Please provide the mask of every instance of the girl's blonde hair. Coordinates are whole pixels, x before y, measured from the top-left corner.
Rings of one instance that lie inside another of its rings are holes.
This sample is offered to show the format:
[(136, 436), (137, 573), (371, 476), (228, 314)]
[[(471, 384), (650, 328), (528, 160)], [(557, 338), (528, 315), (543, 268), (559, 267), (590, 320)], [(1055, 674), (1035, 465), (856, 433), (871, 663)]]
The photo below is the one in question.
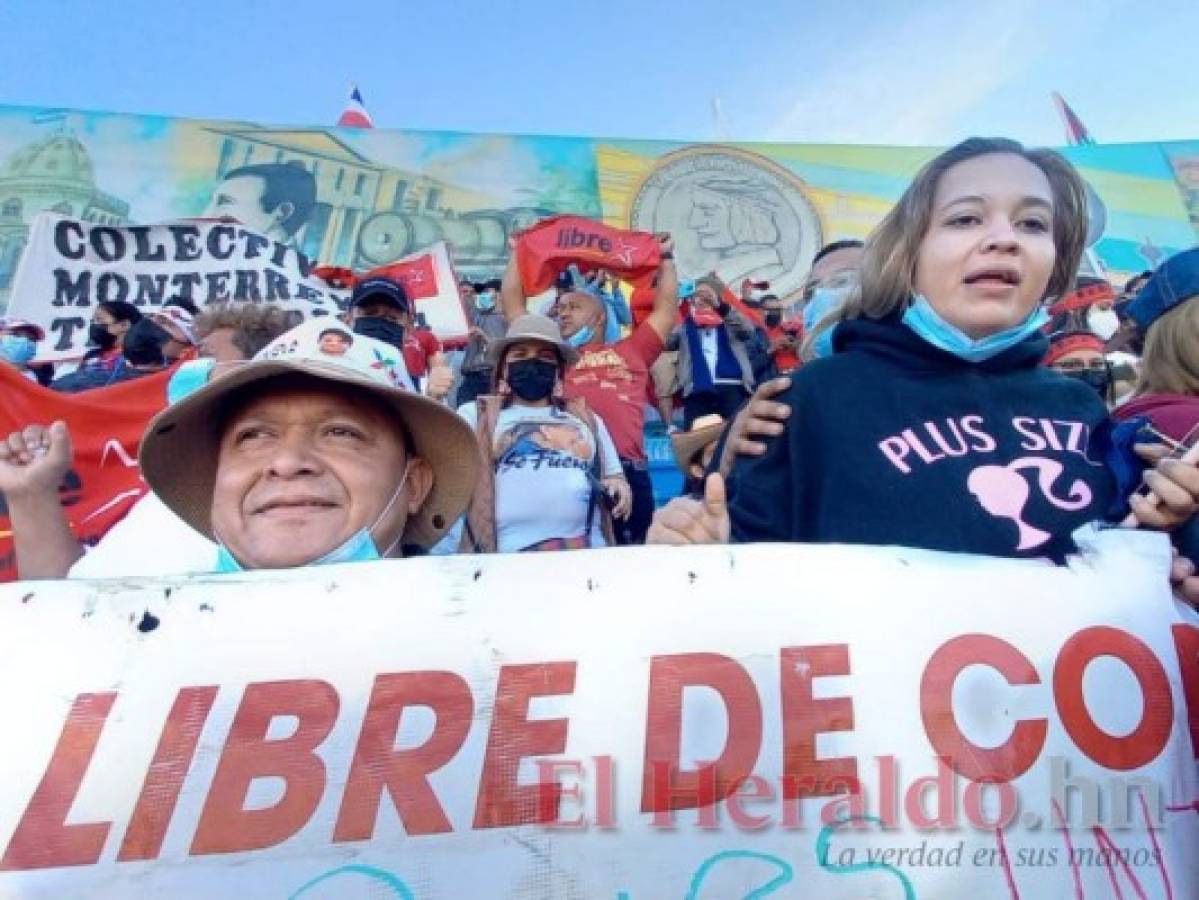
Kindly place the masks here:
[(1152, 323), (1144, 339), (1140, 373), (1134, 395), (1138, 395), (1168, 393), (1190, 395), (1199, 395), (1199, 296), (1185, 301)]
[(1069, 162), (1053, 150), (1026, 149), (1018, 142), (1002, 138), (970, 138), (934, 158), (919, 171), (901, 197), (868, 237), (861, 264), (859, 288), (850, 295), (838, 315), (827, 317), (812, 333), (810, 339), (839, 322), (855, 318), (883, 319), (907, 304), (915, 292), (914, 282), (918, 251), (931, 222), (937, 186), (944, 173), (957, 164), (981, 156), (995, 154), (1016, 154), (1039, 168), (1049, 181), (1054, 204), (1052, 233), (1057, 254), (1045, 296), (1059, 296), (1070, 291), (1085, 247), (1088, 221), (1085, 184)]

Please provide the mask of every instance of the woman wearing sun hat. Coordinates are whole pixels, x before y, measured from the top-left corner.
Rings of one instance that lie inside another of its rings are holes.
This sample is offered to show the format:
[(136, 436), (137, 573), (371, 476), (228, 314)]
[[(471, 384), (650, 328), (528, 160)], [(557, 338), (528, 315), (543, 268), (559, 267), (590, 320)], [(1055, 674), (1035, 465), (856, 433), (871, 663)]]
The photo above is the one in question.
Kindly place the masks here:
[(475, 428), (481, 459), (481, 475), (465, 526), (461, 546), (465, 552), (498, 552), (571, 549), (613, 544), (609, 515), (627, 516), (633, 497), (605, 423), (581, 402), (563, 400), (564, 371), (578, 359), (578, 352), (563, 339), (557, 323), (543, 316), (527, 313), (514, 320), (504, 338), (491, 343), (488, 354), (494, 366), (493, 391), (460, 408), (459, 414)]

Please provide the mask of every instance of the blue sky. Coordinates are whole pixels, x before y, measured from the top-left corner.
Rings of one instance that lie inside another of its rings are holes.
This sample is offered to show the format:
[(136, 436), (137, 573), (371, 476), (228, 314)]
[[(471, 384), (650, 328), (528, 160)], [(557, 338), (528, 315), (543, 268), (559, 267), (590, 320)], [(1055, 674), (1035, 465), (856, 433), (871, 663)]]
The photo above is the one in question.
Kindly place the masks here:
[[(1062, 144), (1062, 129), (1048, 95), (1060, 90), (1100, 142), (1199, 138), (1199, 3), (1194, 0), (1000, 0), (996, 3), (767, 0), (613, 0), (585, 3), (574, 0), (344, 0), (338, 3), (297, 0), (114, 0), (107, 2), (10, 0), (0, 7), (0, 37), (6, 54), (0, 69), (0, 104), (61, 106), (270, 123), (332, 124), (340, 113), (350, 81), (358, 82), (378, 127), (664, 138), (942, 145), (974, 133), (1001, 134), (1037, 144)], [(714, 125), (712, 97), (720, 97), (726, 132)]]

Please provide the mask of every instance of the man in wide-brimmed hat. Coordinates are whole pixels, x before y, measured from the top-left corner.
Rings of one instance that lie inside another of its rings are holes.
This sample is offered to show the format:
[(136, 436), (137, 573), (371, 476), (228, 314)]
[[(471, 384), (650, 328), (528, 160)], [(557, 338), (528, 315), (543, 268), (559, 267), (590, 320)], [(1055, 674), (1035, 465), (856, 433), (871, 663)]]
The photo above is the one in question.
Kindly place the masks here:
[[(404, 387), (398, 350), (320, 317), (283, 334), (254, 358), (164, 411), (150, 423), (139, 454), (144, 478), (170, 509), (220, 547), (215, 571), (291, 567), (366, 560), (419, 553), (436, 542), (465, 508), (476, 483), (478, 459), (470, 429), (447, 408)], [(330, 352), (329, 329), (344, 330), (336, 353)]]
[(713, 413), (697, 417), (688, 430), (671, 433), (670, 438), (677, 465), (684, 477), (683, 493), (699, 497), (703, 496), (703, 482), (725, 425), (725, 420), (718, 414)]

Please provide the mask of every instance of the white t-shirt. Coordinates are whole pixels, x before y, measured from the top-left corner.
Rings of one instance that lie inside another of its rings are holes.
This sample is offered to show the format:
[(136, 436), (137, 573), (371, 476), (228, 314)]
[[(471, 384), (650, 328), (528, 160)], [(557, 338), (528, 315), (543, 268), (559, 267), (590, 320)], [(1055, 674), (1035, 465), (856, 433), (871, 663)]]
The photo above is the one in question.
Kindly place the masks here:
[(68, 572), (68, 578), (81, 579), (200, 574), (213, 573), (216, 564), (217, 546), (188, 525), (167, 507), (153, 492), (149, 492), (133, 505), (126, 516), (115, 524)]
[[(596, 451), (589, 426), (573, 414), (553, 409), (522, 406), (515, 403), (499, 412), (493, 437), (493, 456), (495, 463), (496, 538), (498, 552), (515, 552), (551, 538), (578, 538), (585, 531), (592, 487), (588, 476)], [(601, 479), (622, 474), (618, 456), (603, 419), (595, 416), (602, 453)], [(598, 502), (592, 519), (591, 546), (604, 546)], [(478, 421), (476, 403), (463, 405), (457, 412), (474, 427)]]

